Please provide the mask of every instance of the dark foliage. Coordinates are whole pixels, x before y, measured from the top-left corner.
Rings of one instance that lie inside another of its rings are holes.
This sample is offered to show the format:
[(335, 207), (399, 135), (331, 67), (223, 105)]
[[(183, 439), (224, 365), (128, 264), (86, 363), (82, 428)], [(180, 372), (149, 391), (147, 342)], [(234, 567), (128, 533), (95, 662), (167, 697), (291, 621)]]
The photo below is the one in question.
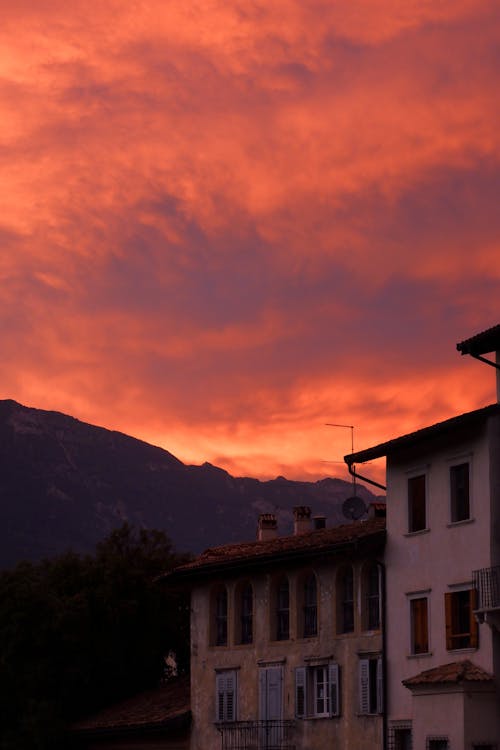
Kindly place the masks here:
[(70, 553), (37, 564), (23, 563), (0, 574), (0, 750), (19, 750), (24, 747), (39, 750), (68, 747), (63, 732), (69, 722), (114, 701), (156, 684), (165, 674), (164, 654), (175, 650), (180, 670), (188, 669), (189, 613), (187, 597), (184, 593), (168, 591), (157, 580), (158, 575), (187, 559), (173, 551), (170, 541), (162, 531), (135, 531), (126, 523), (97, 546), (96, 555), (83, 557)]

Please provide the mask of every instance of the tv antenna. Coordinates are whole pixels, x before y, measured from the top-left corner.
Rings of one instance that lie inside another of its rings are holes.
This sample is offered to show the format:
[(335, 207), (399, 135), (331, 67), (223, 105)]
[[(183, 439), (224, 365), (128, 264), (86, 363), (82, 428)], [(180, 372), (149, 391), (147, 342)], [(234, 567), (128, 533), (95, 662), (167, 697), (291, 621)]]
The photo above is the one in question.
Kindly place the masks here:
[[(352, 478), (353, 494), (345, 500), (342, 505), (342, 511), (345, 517), (351, 520), (359, 520), (367, 511), (367, 507), (364, 501), (356, 492), (356, 478), (353, 473)], [(337, 428), (351, 429), (351, 454), (354, 454), (354, 426), (350, 425), (335, 423), (325, 423), (325, 426), (329, 426)]]

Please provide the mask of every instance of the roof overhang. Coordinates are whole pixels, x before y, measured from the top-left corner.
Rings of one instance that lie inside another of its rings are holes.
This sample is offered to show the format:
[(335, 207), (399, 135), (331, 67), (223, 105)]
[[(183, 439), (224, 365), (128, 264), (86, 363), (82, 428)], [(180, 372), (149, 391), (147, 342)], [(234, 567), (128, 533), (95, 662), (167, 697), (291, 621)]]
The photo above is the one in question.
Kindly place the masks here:
[(468, 354), (472, 356), (476, 356), (498, 351), (500, 351), (500, 324), (499, 324), (461, 342), (457, 343), (456, 348), (463, 355)]

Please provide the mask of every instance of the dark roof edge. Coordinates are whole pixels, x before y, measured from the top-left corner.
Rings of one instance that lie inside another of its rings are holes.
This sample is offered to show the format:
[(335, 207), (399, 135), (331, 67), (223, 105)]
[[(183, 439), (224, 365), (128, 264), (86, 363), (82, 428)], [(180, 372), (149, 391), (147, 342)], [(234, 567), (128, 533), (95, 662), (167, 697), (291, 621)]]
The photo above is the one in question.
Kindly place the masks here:
[(219, 572), (227, 572), (227, 568), (247, 569), (258, 568), (270, 563), (277, 564), (284, 562), (292, 562), (298, 560), (318, 558), (330, 553), (341, 553), (346, 550), (364, 546), (382, 546), (386, 538), (386, 529), (378, 529), (377, 530), (356, 538), (339, 542), (333, 542), (322, 547), (308, 547), (287, 551), (265, 553), (260, 555), (232, 558), (210, 562), (188, 569), (176, 569), (163, 576), (162, 580), (166, 582), (206, 577)]
[(480, 409), (453, 417), (447, 420), (385, 442), (364, 450), (344, 456), (344, 461), (349, 465), (366, 462), (367, 461), (389, 455), (392, 451), (406, 446), (435, 435), (443, 434), (458, 427), (465, 426), (474, 422), (478, 422), (485, 418), (495, 414), (500, 413), (500, 403), (494, 403)]
[(72, 735), (80, 735), (87, 738), (96, 737), (101, 737), (113, 735), (119, 736), (134, 735), (138, 733), (157, 733), (166, 730), (181, 729), (187, 727), (191, 722), (191, 709), (182, 709), (176, 714), (165, 719), (154, 721), (133, 723), (129, 724), (111, 724), (106, 726), (78, 727), (70, 727), (70, 731)]
[(473, 356), (480, 355), (496, 351), (500, 348), (500, 325), (496, 325), (461, 342), (457, 343), (456, 348), (462, 355), (469, 354)]

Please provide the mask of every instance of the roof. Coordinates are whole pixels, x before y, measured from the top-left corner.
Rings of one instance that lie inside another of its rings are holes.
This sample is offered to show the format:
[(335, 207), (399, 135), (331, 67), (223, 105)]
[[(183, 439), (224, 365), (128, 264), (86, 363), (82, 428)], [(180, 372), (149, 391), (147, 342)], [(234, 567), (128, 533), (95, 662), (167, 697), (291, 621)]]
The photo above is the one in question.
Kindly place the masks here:
[(186, 676), (171, 681), (155, 689), (144, 692), (106, 708), (87, 718), (74, 723), (71, 727), (72, 731), (88, 733), (97, 733), (117, 731), (159, 729), (188, 720), (190, 715), (190, 691), (189, 680)]
[(488, 417), (493, 415), (500, 414), (500, 403), (495, 403), (477, 410), (459, 415), (444, 421), (377, 445), (373, 447), (344, 456), (345, 462), (350, 465), (389, 455), (394, 452), (401, 449), (435, 437), (439, 437), (459, 429), (469, 427), (480, 423)]
[(499, 324), (475, 335), (470, 338), (456, 344), (457, 350), (463, 355), (467, 354), (474, 355), (480, 355), (496, 351), (500, 351), (500, 324)]
[(327, 552), (337, 552), (363, 544), (376, 543), (381, 549), (385, 541), (385, 518), (374, 518), (345, 525), (267, 540), (238, 543), (208, 549), (193, 561), (177, 568), (170, 573), (166, 574), (165, 578), (175, 578), (207, 573), (230, 566), (260, 565), (265, 563), (290, 560), (299, 557), (312, 557)]
[(449, 684), (458, 684), (466, 682), (489, 682), (493, 680), (493, 676), (481, 668), (475, 665), (469, 660), (464, 660), (440, 666), (424, 671), (413, 677), (402, 681), (405, 686), (409, 688), (417, 686)]

